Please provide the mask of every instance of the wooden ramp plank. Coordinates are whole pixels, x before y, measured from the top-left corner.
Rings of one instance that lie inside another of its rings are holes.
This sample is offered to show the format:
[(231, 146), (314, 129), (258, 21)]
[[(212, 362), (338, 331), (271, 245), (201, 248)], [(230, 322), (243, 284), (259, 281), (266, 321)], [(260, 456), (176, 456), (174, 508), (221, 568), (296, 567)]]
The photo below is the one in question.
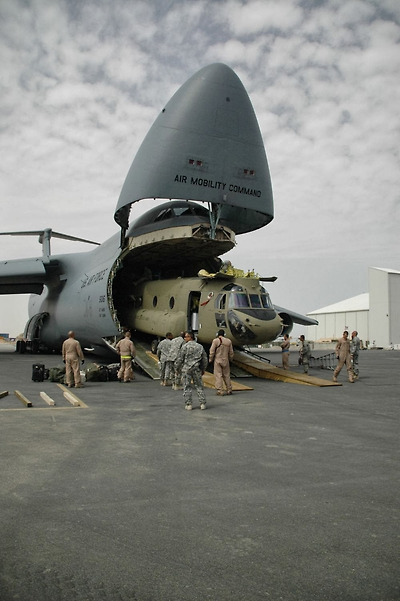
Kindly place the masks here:
[(15, 390), (14, 393), (21, 402), (27, 407), (31, 407), (33, 406), (31, 401), (24, 396), (19, 390)]
[(66, 391), (62, 393), (65, 399), (69, 402), (75, 407), (77, 407), (81, 404), (79, 402), (70, 392)]
[(299, 373), (273, 366), (262, 360), (251, 356), (246, 356), (246, 354), (236, 350), (233, 361), (235, 364), (248, 371), (253, 375), (260, 378), (269, 379), (291, 383), (313, 386), (325, 387), (330, 386), (341, 386), (341, 384), (328, 380), (308, 375), (309, 374)]
[(62, 384), (58, 383), (57, 386), (63, 391), (63, 395), (66, 400), (71, 403), (74, 407), (79, 407), (88, 408), (88, 407), (81, 399)]
[[(215, 375), (209, 372), (205, 372), (205, 373), (202, 378), (203, 380), (204, 386), (208, 388), (214, 388), (215, 390)], [(232, 390), (235, 391), (240, 391), (253, 390), (253, 388), (237, 382), (233, 380), (231, 380), (232, 386)]]
[(40, 393), (40, 397), (50, 406), (55, 406), (55, 402), (46, 392), (42, 391)]

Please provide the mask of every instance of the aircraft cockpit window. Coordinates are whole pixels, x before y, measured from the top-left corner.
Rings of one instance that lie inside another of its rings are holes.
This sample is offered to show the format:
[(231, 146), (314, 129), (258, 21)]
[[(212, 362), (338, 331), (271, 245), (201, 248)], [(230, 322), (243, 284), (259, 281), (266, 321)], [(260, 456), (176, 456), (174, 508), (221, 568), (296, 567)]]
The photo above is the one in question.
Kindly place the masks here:
[(234, 293), (230, 295), (229, 300), (229, 306), (232, 308), (247, 308), (250, 306), (249, 301), (247, 294), (241, 293)]
[(224, 310), (226, 306), (226, 294), (219, 294), (216, 299), (215, 302), (215, 307), (220, 310)]
[(192, 211), (190, 209), (190, 207), (174, 207), (174, 212), (175, 216), (190, 215), (192, 214)]
[(232, 283), (230, 283), (223, 287), (223, 290), (230, 291), (240, 292), (244, 292), (244, 289), (240, 285)]
[(171, 219), (174, 216), (172, 210), (169, 208), (165, 209), (164, 209), (158, 214), (154, 220), (154, 222), (162, 221), (167, 219)]
[(258, 294), (249, 294), (251, 306), (253, 308), (262, 308), (261, 302), (260, 298)]
[(268, 294), (261, 294), (261, 299), (263, 307), (264, 308), (272, 308), (272, 304), (270, 298)]
[(175, 301), (174, 297), (170, 297), (169, 304), (170, 309), (173, 309), (175, 302)]
[(156, 307), (157, 306), (157, 302), (158, 302), (157, 296), (154, 296), (153, 299), (153, 307)]
[(174, 212), (176, 216), (181, 216), (192, 215), (193, 213), (193, 212), (190, 206), (186, 207), (174, 207)]

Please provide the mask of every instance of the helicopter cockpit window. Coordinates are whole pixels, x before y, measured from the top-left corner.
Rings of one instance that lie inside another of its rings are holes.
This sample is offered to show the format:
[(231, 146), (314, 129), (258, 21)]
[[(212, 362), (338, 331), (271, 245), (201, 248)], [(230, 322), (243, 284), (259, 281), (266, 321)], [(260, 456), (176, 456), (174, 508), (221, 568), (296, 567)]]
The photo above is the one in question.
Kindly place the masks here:
[(249, 300), (247, 294), (243, 293), (238, 293), (234, 292), (236, 293), (231, 293), (229, 297), (229, 306), (232, 308), (247, 308), (251, 305), (249, 305)]
[(261, 294), (261, 299), (263, 308), (272, 308), (272, 304), (270, 298), (268, 294)]
[(223, 290), (229, 291), (244, 292), (243, 288), (240, 285), (232, 283), (230, 283), (223, 287)]
[(224, 310), (226, 307), (226, 294), (219, 294), (216, 298), (215, 303), (215, 307), (220, 310)]
[(249, 294), (251, 306), (253, 308), (262, 308), (261, 302), (260, 298), (258, 294)]

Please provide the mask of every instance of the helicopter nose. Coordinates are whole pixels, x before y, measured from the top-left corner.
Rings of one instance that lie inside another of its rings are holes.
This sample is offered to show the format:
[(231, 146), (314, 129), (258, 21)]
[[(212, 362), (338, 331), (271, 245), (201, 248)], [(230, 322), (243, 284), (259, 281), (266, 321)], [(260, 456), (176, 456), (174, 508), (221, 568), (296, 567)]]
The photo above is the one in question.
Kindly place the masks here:
[(279, 334), (281, 330), (281, 319), (274, 310), (268, 311), (263, 311), (259, 319), (247, 317), (239, 311), (231, 310), (228, 313), (228, 318), (230, 329), (238, 344), (260, 344), (274, 340)]

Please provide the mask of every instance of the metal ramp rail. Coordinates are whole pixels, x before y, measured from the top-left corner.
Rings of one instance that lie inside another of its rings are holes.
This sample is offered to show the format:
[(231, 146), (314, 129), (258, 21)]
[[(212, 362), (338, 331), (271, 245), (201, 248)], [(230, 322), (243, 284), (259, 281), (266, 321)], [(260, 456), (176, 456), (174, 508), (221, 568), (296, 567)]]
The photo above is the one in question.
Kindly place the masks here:
[(239, 350), (242, 352), (246, 353), (246, 355), (266, 362), (270, 364), (271, 362), (269, 358), (263, 356), (256, 353), (252, 351), (247, 347), (241, 347)]
[[(245, 368), (241, 367), (238, 362), (232, 361), (230, 367), (230, 373), (231, 377), (236, 378), (248, 378), (253, 376), (253, 374)], [(243, 353), (248, 357), (257, 360), (264, 361), (270, 364), (270, 359), (253, 352), (249, 348), (245, 347), (240, 347), (233, 350)]]
[(332, 352), (318, 357), (311, 356), (310, 359), (309, 366), (313, 368), (327, 369), (332, 371), (336, 368), (337, 364), (336, 353)]
[(257, 377), (278, 381), (313, 386), (326, 387), (337, 386), (338, 383), (328, 380), (289, 370), (285, 370), (281, 368), (271, 365), (269, 361), (254, 354), (247, 353), (243, 350), (235, 350), (233, 363), (248, 372)]

